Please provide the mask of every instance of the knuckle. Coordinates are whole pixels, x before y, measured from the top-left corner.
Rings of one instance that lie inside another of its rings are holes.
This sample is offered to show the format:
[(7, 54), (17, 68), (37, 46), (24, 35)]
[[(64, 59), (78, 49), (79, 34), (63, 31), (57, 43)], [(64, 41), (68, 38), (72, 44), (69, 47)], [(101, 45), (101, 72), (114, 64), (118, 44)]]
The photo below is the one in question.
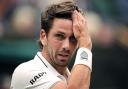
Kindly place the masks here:
[(74, 27), (78, 27), (78, 24), (74, 23), (73, 25)]

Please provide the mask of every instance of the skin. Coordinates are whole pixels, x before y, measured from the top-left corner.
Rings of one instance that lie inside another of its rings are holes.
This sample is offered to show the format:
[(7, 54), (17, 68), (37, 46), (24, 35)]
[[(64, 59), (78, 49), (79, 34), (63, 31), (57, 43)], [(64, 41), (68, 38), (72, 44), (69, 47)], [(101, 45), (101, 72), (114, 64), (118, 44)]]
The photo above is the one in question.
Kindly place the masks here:
[(53, 22), (53, 25), (48, 34), (48, 36), (47, 38), (44, 30), (41, 31), (41, 38), (42, 36), (41, 40), (44, 42), (42, 42), (44, 46), (42, 53), (43, 55), (54, 68), (57, 69), (58, 72), (63, 75), (66, 68), (73, 54), (76, 49), (77, 43), (77, 41), (74, 36), (72, 28), (72, 21), (67, 19), (61, 19), (55, 18)]
[[(89, 49), (90, 51), (92, 47), (92, 44), (90, 36), (87, 28), (86, 21), (86, 20), (79, 12), (75, 11), (74, 11), (72, 15), (72, 21), (67, 19), (54, 19), (52, 28), (51, 28), (47, 38), (45, 32), (42, 28), (42, 30), (40, 34), (40, 39), (44, 47), (42, 51), (42, 54), (55, 69), (61, 74), (65, 76), (66, 72), (66, 67), (72, 56), (76, 50), (77, 47), (84, 47)], [(77, 65), (75, 66), (74, 66), (71, 72), (71, 75), (69, 79), (68, 84), (63, 83), (65, 82), (60, 82), (56, 84), (53, 88), (54, 89), (89, 89), (90, 82), (90, 78), (91, 72), (89, 68), (87, 66), (83, 65)]]

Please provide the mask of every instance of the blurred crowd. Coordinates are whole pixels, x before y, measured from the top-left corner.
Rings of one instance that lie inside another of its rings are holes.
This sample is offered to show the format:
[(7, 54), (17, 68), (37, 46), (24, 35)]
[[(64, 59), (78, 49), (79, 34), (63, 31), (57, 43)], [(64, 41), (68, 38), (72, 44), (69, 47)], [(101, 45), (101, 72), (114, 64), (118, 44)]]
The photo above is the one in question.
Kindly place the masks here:
[[(124, 38), (127, 38), (128, 30), (127, 32), (128, 26), (128, 10), (127, 12), (128, 6), (128, 1), (126, 0), (76, 0), (76, 3), (86, 12), (87, 16), (87, 21), (88, 19), (90, 34), (91, 32), (93, 39), (94, 37), (95, 42), (98, 42), (98, 44), (103, 44), (103, 46), (111, 45), (115, 40), (120, 41), (118, 42), (125, 46), (128, 46), (128, 40)], [(40, 13), (45, 9), (47, 5), (54, 3), (56, 3), (61, 1), (63, 0), (8, 0), (0, 0), (0, 39), (6, 40), (5, 39), (29, 38), (32, 39), (30, 38), (38, 37), (38, 33), (40, 29)], [(104, 35), (103, 36), (103, 37), (100, 36)]]
[[(75, 0), (79, 7), (81, 7), (85, 12), (87, 20), (88, 26), (88, 28), (92, 37), (94, 45), (94, 51), (95, 52), (97, 52), (97, 50), (95, 51), (95, 49), (111, 49), (112, 48), (116, 46), (114, 45), (118, 45), (117, 50), (119, 46), (122, 50), (125, 50), (126, 55), (128, 52), (128, 12), (128, 0)], [(38, 37), (40, 29), (40, 15), (42, 11), (46, 8), (46, 6), (53, 3), (57, 3), (64, 0), (0, 0), (0, 41), (7, 40), (11, 40), (16, 39), (14, 40), (25, 39), (33, 39), (37, 38), (38, 40)], [(7, 79), (9, 82), (10, 78), (9, 79), (7, 75), (4, 75), (3, 80), (0, 80), (5, 82), (2, 82), (2, 86), (0, 83), (0, 89), (8, 89), (9, 83), (8, 84)], [(95, 64), (94, 67), (96, 67), (98, 68)], [(98, 54), (93, 53), (96, 55)], [(95, 84), (96, 83), (92, 84), (95, 85)], [(127, 59), (126, 57), (125, 60)], [(94, 72), (95, 74), (95, 69)], [(96, 81), (91, 81), (94, 82)]]

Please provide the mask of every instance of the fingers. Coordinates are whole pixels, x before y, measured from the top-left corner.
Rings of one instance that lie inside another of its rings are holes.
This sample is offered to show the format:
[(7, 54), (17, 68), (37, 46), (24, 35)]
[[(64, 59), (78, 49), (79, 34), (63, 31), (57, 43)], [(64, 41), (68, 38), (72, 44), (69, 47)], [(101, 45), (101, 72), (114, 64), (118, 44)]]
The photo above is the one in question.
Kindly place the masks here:
[(75, 10), (72, 15), (73, 23), (77, 23), (77, 11)]
[(73, 14), (74, 18), (74, 21), (77, 21), (75, 20), (85, 22), (85, 18), (81, 13), (76, 10), (73, 12), (74, 16)]
[(84, 20), (82, 15), (77, 11), (75, 10), (73, 13), (73, 18), (72, 16), (73, 22), (73, 28), (74, 36), (77, 38), (79, 38), (83, 29), (85, 24), (83, 24)]
[(75, 10), (73, 13), (73, 22), (76, 26), (76, 24), (82, 25), (86, 25), (86, 21), (84, 16), (79, 12)]
[(75, 10), (73, 13), (72, 20), (73, 18), (73, 29), (76, 29), (81, 32), (84, 28), (85, 30), (86, 23), (85, 19), (82, 15), (82, 14)]
[(76, 39), (77, 39), (77, 41), (80, 36), (80, 30), (79, 26), (80, 28), (78, 20), (77, 11), (74, 11), (72, 15), (73, 25), (73, 32)]
[(72, 17), (73, 23), (73, 31), (74, 35), (77, 40), (79, 44), (79, 47), (85, 47), (91, 49), (91, 40), (88, 30), (85, 17), (80, 13), (79, 12), (75, 10), (73, 13)]
[(78, 18), (80, 21), (85, 22), (86, 22), (85, 19), (85, 18), (81, 13), (77, 12)]
[(73, 13), (73, 18), (72, 16), (73, 22), (73, 29), (77, 29), (78, 31), (78, 26), (79, 28), (78, 23), (79, 23), (78, 18), (77, 12), (76, 9)]

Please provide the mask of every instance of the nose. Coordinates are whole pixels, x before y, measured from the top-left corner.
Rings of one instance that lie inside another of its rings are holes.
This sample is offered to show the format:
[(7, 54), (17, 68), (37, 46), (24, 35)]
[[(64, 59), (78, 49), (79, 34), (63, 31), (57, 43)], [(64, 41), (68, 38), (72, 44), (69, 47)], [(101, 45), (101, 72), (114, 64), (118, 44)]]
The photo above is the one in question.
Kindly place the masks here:
[(70, 44), (69, 39), (65, 39), (63, 42), (62, 47), (63, 49), (69, 51), (70, 49)]

